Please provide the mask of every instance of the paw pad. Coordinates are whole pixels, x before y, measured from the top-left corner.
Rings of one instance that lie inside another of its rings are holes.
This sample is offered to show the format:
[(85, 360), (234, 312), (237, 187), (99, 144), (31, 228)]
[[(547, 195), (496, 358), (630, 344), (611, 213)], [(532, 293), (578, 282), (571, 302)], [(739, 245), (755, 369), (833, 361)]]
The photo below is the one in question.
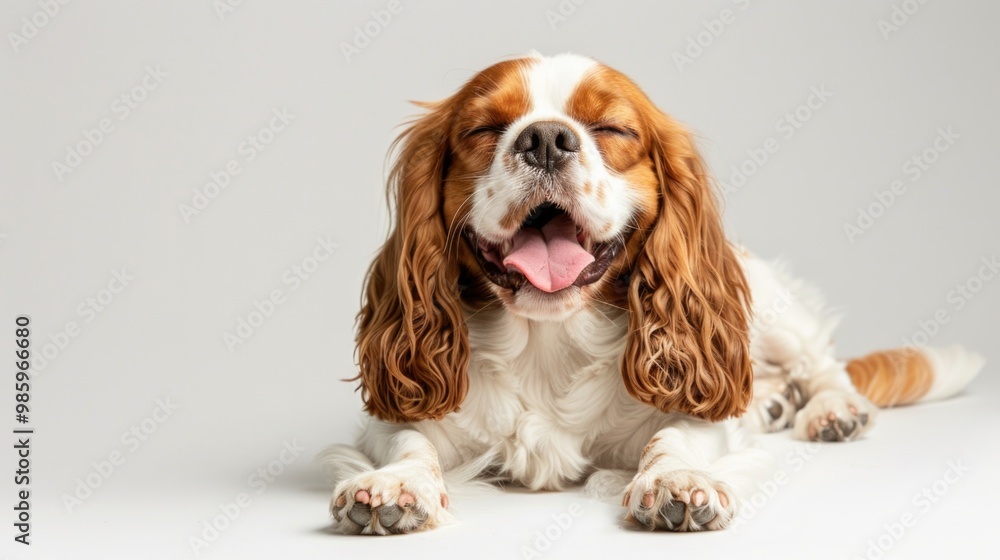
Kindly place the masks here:
[(798, 414), (795, 421), (797, 437), (814, 441), (833, 442), (850, 441), (856, 439), (870, 427), (872, 415), (875, 408), (860, 395), (849, 393), (831, 393), (814, 397)]
[[(624, 504), (628, 510), (628, 518), (650, 529), (663, 529), (673, 531), (688, 531), (711, 530), (724, 528), (732, 518), (731, 501), (724, 484), (718, 483), (704, 473), (693, 471), (673, 471), (657, 477), (651, 477), (643, 474), (637, 475), (625, 496)], [(641, 498), (633, 499), (639, 493), (641, 489)]]
[(339, 484), (331, 500), (330, 509), (339, 531), (350, 534), (368, 534), (383, 535), (409, 532), (438, 525), (451, 518), (445, 510), (448, 504), (442, 481), (437, 477), (422, 478), (418, 476), (404, 479), (395, 473), (380, 473), (376, 471)]

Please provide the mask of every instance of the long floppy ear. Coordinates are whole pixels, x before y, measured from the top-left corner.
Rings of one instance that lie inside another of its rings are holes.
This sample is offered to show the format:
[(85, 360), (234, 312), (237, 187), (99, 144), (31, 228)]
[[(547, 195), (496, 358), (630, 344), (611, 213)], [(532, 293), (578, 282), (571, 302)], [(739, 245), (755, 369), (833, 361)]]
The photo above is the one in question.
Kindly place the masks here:
[(393, 230), (367, 273), (363, 306), (358, 316), (357, 351), (362, 398), (367, 412), (387, 421), (404, 422), (439, 418), (458, 409), (467, 391), (468, 340), (459, 303), (457, 259), (447, 259), (445, 250), (446, 234), (442, 215), (443, 185), (448, 147), (449, 104), (424, 105), (431, 111), (412, 124), (397, 140), (395, 146), (401, 146), (389, 178), (388, 199), (394, 199), (395, 215)]
[(676, 411), (715, 421), (743, 413), (752, 396), (752, 375), (749, 354), (749, 290), (742, 269), (724, 235), (719, 210), (700, 155), (686, 130), (656, 108), (647, 110), (651, 135), (651, 156), (659, 182), (659, 216), (648, 232), (633, 268), (628, 290), (629, 332), (622, 368), (624, 382), (632, 397), (665, 411)]

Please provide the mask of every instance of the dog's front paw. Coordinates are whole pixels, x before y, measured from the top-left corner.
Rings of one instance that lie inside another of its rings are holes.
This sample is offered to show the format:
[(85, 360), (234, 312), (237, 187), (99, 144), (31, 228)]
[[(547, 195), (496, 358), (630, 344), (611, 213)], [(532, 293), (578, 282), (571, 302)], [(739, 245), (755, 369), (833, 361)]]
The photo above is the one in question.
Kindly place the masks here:
[(694, 531), (722, 529), (729, 525), (735, 511), (734, 493), (726, 484), (716, 480), (705, 472), (693, 470), (675, 470), (657, 473), (655, 465), (652, 469), (638, 473), (626, 490), (623, 504), (627, 510), (627, 518), (651, 530), (658, 529), (673, 531)]
[(771, 391), (766, 393), (760, 390), (755, 386), (755, 399), (744, 420), (745, 425), (758, 432), (770, 433), (780, 431), (792, 426), (797, 411), (801, 408), (803, 399), (802, 393), (798, 385), (790, 381), (781, 383)]
[(451, 518), (447, 512), (448, 500), (443, 482), (440, 477), (426, 469), (416, 467), (412, 468), (385, 468), (355, 476), (338, 484), (331, 499), (330, 510), (340, 531), (349, 534), (365, 534), (382, 535), (404, 533), (435, 527)]
[(795, 417), (794, 433), (796, 438), (804, 440), (834, 442), (855, 440), (871, 427), (877, 408), (862, 395), (843, 391), (824, 391), (815, 395)]

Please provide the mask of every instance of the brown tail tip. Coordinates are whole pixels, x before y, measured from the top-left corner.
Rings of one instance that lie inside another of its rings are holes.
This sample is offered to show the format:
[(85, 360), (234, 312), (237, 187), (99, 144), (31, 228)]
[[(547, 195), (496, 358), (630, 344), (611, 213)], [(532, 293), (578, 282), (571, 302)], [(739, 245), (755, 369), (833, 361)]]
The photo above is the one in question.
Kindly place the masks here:
[(915, 349), (894, 349), (872, 353), (864, 357), (850, 360), (847, 365), (847, 371), (855, 387), (875, 405), (883, 408), (911, 404), (920, 400), (930, 389), (934, 380), (933, 365), (923, 353)]

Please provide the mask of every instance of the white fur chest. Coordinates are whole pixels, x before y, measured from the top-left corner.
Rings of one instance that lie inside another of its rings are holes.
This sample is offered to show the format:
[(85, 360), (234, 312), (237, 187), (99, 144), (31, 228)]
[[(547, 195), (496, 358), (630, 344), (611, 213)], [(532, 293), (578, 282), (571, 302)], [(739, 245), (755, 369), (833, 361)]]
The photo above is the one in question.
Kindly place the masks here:
[(586, 449), (608, 426), (601, 420), (615, 416), (610, 411), (620, 400), (621, 384), (618, 370), (627, 320), (623, 313), (580, 312), (564, 322), (534, 322), (500, 311), (484, 316), (471, 316), (468, 324), (473, 356), (469, 371), (469, 392), (461, 411), (452, 418), (467, 436), (486, 446), (499, 445), (501, 468), (504, 474), (532, 489), (556, 489), (580, 478), (590, 463)]

